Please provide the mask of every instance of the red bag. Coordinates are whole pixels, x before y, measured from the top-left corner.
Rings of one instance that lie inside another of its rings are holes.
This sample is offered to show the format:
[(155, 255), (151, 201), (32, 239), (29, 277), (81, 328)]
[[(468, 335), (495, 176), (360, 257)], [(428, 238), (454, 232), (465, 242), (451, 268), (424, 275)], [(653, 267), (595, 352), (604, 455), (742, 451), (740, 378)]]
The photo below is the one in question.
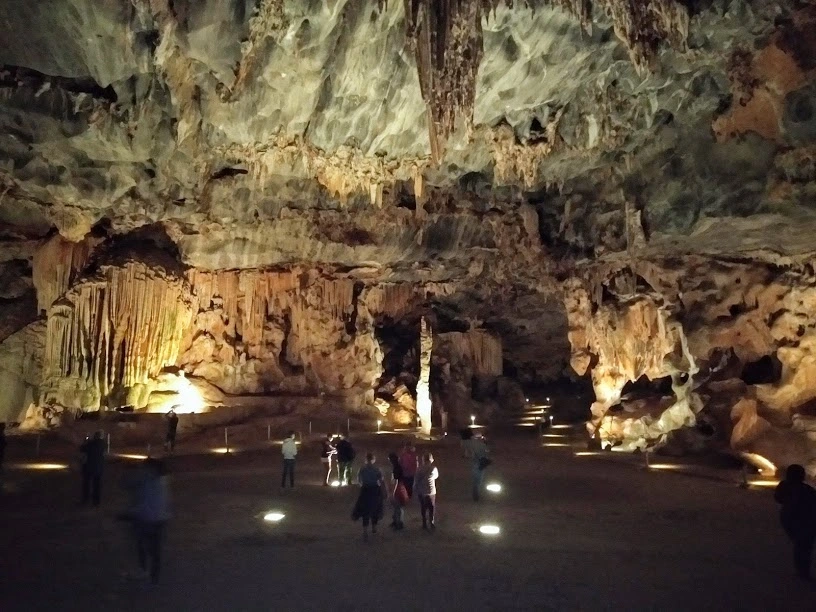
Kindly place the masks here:
[(396, 486), (394, 492), (394, 499), (398, 504), (403, 505), (407, 504), (409, 498), (407, 490), (403, 483), (399, 482)]

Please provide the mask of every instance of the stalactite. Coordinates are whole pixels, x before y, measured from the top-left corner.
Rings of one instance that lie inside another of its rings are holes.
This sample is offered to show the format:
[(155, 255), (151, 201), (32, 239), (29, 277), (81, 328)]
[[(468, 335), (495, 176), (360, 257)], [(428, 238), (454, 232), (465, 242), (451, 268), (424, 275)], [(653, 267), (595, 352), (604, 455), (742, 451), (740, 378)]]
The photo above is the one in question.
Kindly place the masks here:
[(596, 0), (612, 19), (615, 32), (627, 47), (632, 61), (638, 71), (642, 73), (654, 68), (659, 44), (665, 41), (677, 48), (684, 50), (688, 34), (689, 18), (687, 9), (675, 0), (651, 0), (647, 1), (627, 0)]
[(483, 52), (482, 25), (483, 0), (405, 0), (406, 25), (408, 36), (414, 48), (421, 92), (427, 108), (429, 133), (432, 159), (438, 164), (441, 160), (446, 142), (455, 129), (457, 117), (462, 116), (468, 127), (472, 124), (476, 79)]
[(149, 382), (164, 368), (176, 362), (183, 335), (191, 323), (192, 307), (188, 284), (182, 279), (142, 263), (130, 262), (122, 266), (105, 266), (95, 277), (81, 281), (66, 293), (49, 311), (44, 361), (45, 379), (53, 389), (65, 389), (65, 380), (77, 381), (76, 388), (83, 391), (95, 390), (97, 399), (102, 399), (118, 387), (128, 388)]
[(415, 287), (412, 283), (382, 283), (368, 289), (363, 298), (370, 313), (375, 316), (384, 315), (395, 319), (407, 311), (414, 303), (419, 298)]
[(432, 423), (432, 404), (430, 395), (429, 384), (431, 360), (433, 345), (433, 335), (430, 326), (423, 316), (420, 325), (420, 370), (419, 379), (417, 385), (417, 403), (416, 401), (417, 414), (419, 418), (421, 431), (426, 435), (430, 435)]
[(475, 374), (487, 376), (500, 376), (503, 371), (503, 356), (501, 339), (483, 330), (470, 330), (466, 332), (451, 332), (444, 335), (451, 359), (457, 362), (465, 362), (471, 365)]
[(277, 38), (287, 29), (289, 22), (285, 12), (283, 0), (261, 0), (249, 21), (249, 36), (241, 45), (241, 58), (236, 68), (234, 83), (223, 97), (227, 100), (232, 100), (242, 91), (247, 82), (251, 82), (253, 71), (269, 39)]
[(292, 327), (297, 328), (300, 311), (308, 307), (324, 312), (336, 319), (342, 319), (350, 315), (354, 305), (354, 281), (349, 279), (330, 279), (318, 278), (309, 284), (306, 275), (299, 270), (288, 271), (234, 270), (212, 272), (193, 270), (188, 273), (188, 278), (193, 290), (196, 312), (210, 310), (214, 298), (220, 298), (229, 334), (234, 336), (238, 331), (246, 345), (257, 345), (261, 343), (267, 316), (274, 313), (292, 312)]
[[(472, 125), (477, 75), (483, 54), (482, 18), (494, 13), (501, 3), (513, 8), (514, 0), (404, 0), (407, 36), (415, 54), (421, 93), (427, 109), (431, 156), (436, 164), (441, 161), (447, 141), (455, 129), (458, 117), (464, 119), (468, 132)], [(678, 48), (684, 48), (688, 32), (688, 13), (686, 8), (675, 0), (596, 0), (612, 19), (615, 31), (627, 47), (633, 62), (639, 71), (654, 68), (659, 43), (666, 41)], [(591, 30), (592, 0), (549, 0), (550, 5), (559, 7), (577, 18), (585, 30)], [(534, 0), (526, 0), (518, 4), (534, 9), (538, 3)], [(382, 11), (387, 4), (381, 1), (379, 6)]]
[(38, 249), (33, 256), (32, 269), (33, 284), (36, 290), (39, 311), (46, 310), (62, 295), (68, 290), (72, 282), (87, 263), (94, 245), (93, 241), (70, 242), (59, 235), (55, 235)]

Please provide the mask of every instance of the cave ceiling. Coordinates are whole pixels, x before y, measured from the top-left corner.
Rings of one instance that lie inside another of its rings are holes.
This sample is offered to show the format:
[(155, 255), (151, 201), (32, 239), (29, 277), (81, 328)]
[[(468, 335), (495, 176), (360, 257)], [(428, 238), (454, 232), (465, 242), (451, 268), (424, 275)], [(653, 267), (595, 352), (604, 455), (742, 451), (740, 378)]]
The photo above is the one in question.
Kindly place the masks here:
[[(446, 307), (505, 331), (527, 347), (531, 328), (549, 337), (565, 325), (551, 292), (566, 275), (591, 266), (617, 265), (633, 257), (658, 258), (688, 254), (787, 262), (812, 256), (816, 175), (816, 10), (810, 2), (756, 0), (559, 0), (431, 2), (423, 0), (45, 0), (30, 2), (0, 2), (0, 257), (5, 273), (18, 269), (50, 234), (76, 242), (94, 232), (103, 241), (147, 227), (170, 238), (185, 266), (211, 270), (311, 265), (327, 274), (369, 280), (458, 283)], [(9, 282), (3, 290), (18, 297), (25, 291)]]

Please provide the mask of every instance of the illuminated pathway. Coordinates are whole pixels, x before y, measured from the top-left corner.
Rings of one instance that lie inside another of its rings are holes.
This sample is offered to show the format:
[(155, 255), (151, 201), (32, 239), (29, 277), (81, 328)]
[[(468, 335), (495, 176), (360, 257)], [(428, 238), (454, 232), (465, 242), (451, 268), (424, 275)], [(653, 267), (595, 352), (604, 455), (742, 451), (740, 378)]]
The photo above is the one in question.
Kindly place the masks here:
[[(438, 530), (432, 535), (420, 531), (417, 505), (409, 506), (406, 531), (392, 534), (386, 524), (369, 544), (362, 543), (360, 526), (349, 519), (356, 489), (318, 486), (317, 449), (302, 447), (295, 491), (279, 491), (279, 450), (176, 458), (173, 475), (176, 518), (168, 530), (164, 582), (155, 589), (122, 577), (120, 571), (134, 568), (133, 550), (122, 524), (114, 519), (126, 499), (115, 487), (128, 461), (113, 465), (106, 476), (104, 506), (100, 512), (77, 508), (77, 474), (64, 469), (9, 471), (10, 489), (0, 501), (4, 557), (0, 609), (5, 611), (49, 609), (124, 610), (648, 610), (811, 610), (814, 594), (791, 577), (788, 549), (776, 521), (776, 509), (768, 490), (743, 490), (728, 484), (618, 465), (558, 447), (542, 447), (539, 439), (516, 437), (499, 440), (487, 482), (502, 484), (501, 492), (486, 495), (481, 505), (469, 501), (467, 471), (456, 441), (432, 448), (440, 466)], [(387, 444), (398, 445), (397, 436), (372, 436), (357, 443), (358, 457), (372, 445), (384, 461)]]

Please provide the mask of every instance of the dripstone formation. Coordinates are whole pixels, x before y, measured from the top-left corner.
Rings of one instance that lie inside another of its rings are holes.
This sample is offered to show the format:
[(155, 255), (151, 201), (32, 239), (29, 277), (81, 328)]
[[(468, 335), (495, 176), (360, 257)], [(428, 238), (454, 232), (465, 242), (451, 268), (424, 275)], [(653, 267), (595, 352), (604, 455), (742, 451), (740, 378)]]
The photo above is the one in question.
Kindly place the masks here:
[(816, 233), (816, 4), (806, 1), (574, 0), (391, 0), (175, 0), (53, 0), (0, 5), (0, 382), (0, 418), (30, 428), (56, 425), (79, 412), (131, 407), (138, 412), (268, 405), (266, 410), (297, 411), (296, 397), (327, 410), (411, 424), (430, 401), (432, 422), (445, 410), (452, 426), (467, 424), (471, 414), (496, 422), (546, 385), (591, 385), (596, 397), (587, 415), (588, 437), (623, 451), (669, 445), (681, 452), (717, 448), (757, 452), (782, 465), (798, 460), (816, 473)]

